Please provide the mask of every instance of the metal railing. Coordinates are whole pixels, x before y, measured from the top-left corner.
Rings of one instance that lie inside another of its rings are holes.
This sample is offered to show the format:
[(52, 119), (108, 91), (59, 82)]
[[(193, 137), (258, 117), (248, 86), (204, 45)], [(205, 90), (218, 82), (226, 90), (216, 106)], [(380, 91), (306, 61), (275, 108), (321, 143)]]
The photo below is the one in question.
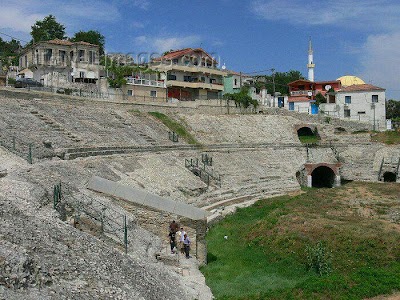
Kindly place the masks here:
[(60, 214), (60, 219), (66, 222), (68, 213), (74, 219), (74, 228), (80, 223), (83, 215), (84, 215), (99, 223), (100, 231), (101, 235), (106, 235), (123, 245), (125, 253), (127, 253), (129, 244), (128, 237), (128, 229), (132, 228), (135, 224), (132, 220), (128, 220), (127, 216), (121, 213), (99, 201), (86, 195), (81, 195), (79, 200), (75, 199), (72, 195), (68, 195), (67, 200), (63, 193), (61, 187), (61, 182), (53, 186), (53, 206)]
[(169, 140), (171, 140), (173, 142), (178, 142), (179, 140), (179, 135), (174, 132), (170, 132), (169, 130), (168, 134)]
[(127, 84), (134, 85), (149, 86), (160, 87), (164, 88), (165, 86), (165, 82), (161, 81), (151, 80), (147, 79), (127, 78)]
[(215, 171), (212, 167), (212, 161), (213, 161), (212, 157), (207, 154), (202, 154), (202, 158), (201, 161), (202, 165), (199, 165), (199, 159), (197, 158), (185, 159), (185, 167), (198, 177), (209, 186), (212, 181), (218, 186), (221, 187), (221, 177), (219, 173)]
[(34, 144), (25, 142), (18, 138), (14, 136), (0, 136), (0, 145), (8, 150), (13, 153), (25, 159), (31, 164), (33, 163), (33, 154), (32, 156), (33, 150), (32, 151), (33, 145)]

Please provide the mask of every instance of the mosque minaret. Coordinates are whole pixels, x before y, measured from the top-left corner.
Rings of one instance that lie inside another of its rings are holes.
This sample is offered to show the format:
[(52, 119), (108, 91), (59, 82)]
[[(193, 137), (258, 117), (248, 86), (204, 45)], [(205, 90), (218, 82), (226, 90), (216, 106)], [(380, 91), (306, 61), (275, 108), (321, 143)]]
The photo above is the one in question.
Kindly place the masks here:
[(307, 66), (308, 70), (308, 80), (314, 82), (314, 71), (315, 65), (313, 61), (313, 53), (311, 37), (309, 41), (308, 58), (308, 62)]

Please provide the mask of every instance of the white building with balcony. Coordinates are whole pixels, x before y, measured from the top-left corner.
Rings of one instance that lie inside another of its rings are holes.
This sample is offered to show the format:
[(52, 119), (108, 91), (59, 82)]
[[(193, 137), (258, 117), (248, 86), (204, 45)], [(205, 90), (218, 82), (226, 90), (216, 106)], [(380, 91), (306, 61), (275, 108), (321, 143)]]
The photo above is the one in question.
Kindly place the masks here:
[(127, 100), (139, 102), (167, 102), (166, 85), (165, 81), (161, 80), (157, 80), (157, 74), (153, 75), (149, 74), (147, 75), (136, 75), (132, 77), (128, 77), (126, 85), (123, 86), (123, 92), (126, 96)]
[(67, 83), (75, 82), (88, 83), (95, 83), (99, 78), (99, 72), (100, 68), (99, 61), (99, 46), (84, 42), (73, 42), (66, 40), (60, 40), (56, 39), (54, 40), (38, 42), (24, 49), (20, 57), (19, 70), (31, 70), (33, 80), (42, 82), (45, 86), (62, 86)]
[(172, 51), (158, 58), (154, 59), (151, 63), (151, 68), (156, 71), (160, 72), (160, 79), (165, 81), (168, 99), (189, 100), (201, 99), (203, 100), (220, 98), (224, 90), (223, 79), (226, 74), (225, 70), (220, 70), (217, 66), (218, 64), (215, 58), (200, 48), (195, 49), (189, 48), (180, 50)]

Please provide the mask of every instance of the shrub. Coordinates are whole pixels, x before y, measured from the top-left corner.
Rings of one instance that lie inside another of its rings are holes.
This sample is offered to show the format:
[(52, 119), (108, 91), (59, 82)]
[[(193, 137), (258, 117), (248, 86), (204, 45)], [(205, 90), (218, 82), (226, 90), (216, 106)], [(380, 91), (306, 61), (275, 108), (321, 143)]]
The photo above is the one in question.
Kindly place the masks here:
[(306, 250), (307, 261), (306, 265), (308, 270), (314, 270), (319, 276), (328, 275), (332, 270), (332, 252), (325, 247), (321, 241), (320, 241), (314, 246), (307, 245)]

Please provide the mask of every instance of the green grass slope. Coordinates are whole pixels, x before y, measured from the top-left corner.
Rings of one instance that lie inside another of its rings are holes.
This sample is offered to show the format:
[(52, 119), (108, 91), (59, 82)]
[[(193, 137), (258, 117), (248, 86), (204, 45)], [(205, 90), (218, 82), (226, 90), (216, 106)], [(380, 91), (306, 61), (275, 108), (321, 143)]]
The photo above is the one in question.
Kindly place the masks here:
[[(400, 184), (381, 184), (351, 183), (340, 188), (332, 189), (306, 189), (305, 193), (295, 196), (284, 196), (257, 202), (254, 206), (242, 209), (210, 229), (207, 236), (208, 248), (208, 265), (202, 268), (207, 282), (217, 299), (362, 299), (384, 294), (389, 294), (400, 289)], [(327, 272), (321, 275), (315, 269), (307, 266), (326, 266)], [(307, 253), (306, 248), (315, 250)], [(312, 253), (314, 260), (310, 260)]]

